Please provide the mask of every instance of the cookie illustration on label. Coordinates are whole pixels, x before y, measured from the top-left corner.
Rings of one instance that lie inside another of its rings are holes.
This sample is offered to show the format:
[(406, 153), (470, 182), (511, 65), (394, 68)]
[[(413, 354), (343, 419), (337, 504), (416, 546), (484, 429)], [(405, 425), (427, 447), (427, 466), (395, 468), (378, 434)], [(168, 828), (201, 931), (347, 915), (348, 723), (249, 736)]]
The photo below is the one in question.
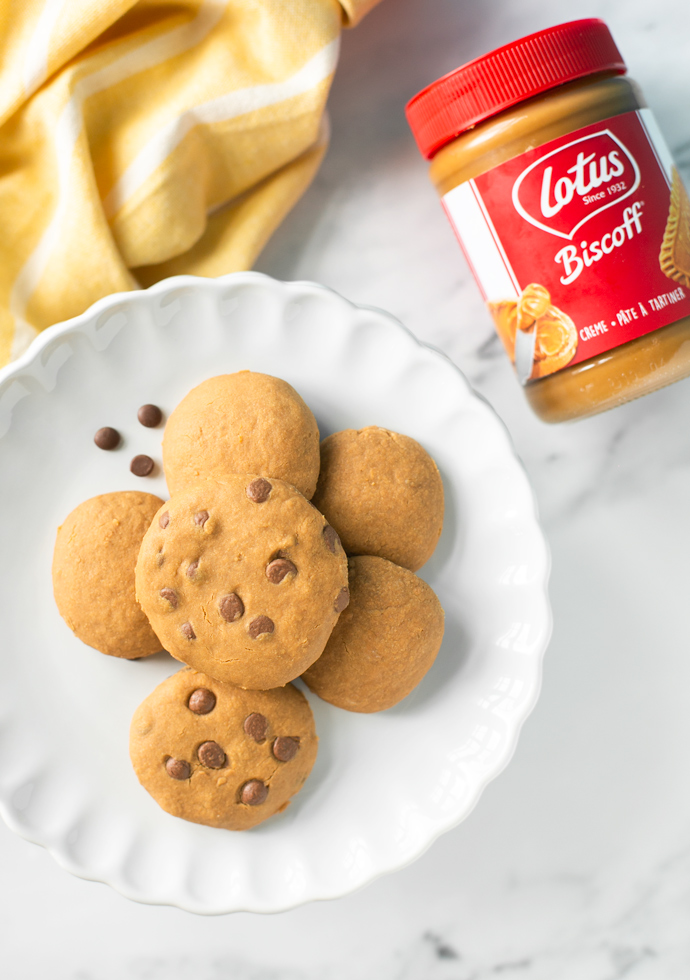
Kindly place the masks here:
[(577, 329), (571, 318), (560, 309), (552, 305), (549, 291), (540, 284), (530, 283), (516, 300), (503, 300), (487, 304), (497, 329), (512, 362), (515, 363), (516, 338), (519, 331), (525, 334), (535, 330), (531, 378), (544, 377), (568, 365), (576, 354), (578, 343)]
[(659, 259), (661, 268), (665, 275), (684, 286), (690, 288), (690, 200), (677, 170), (673, 167), (670, 207)]
[(535, 361), (532, 374), (532, 378), (540, 378), (559, 370), (569, 364), (577, 351), (578, 337), (577, 330), (571, 318), (557, 307), (549, 306), (543, 315), (536, 320)]
[(515, 343), (517, 327), (517, 302), (513, 299), (506, 299), (486, 303), (493, 320), (498, 335), (512, 363), (515, 363)]
[(531, 329), (535, 323), (548, 309), (551, 303), (551, 296), (548, 290), (540, 284), (531, 283), (526, 286), (517, 302), (517, 328), (523, 332)]

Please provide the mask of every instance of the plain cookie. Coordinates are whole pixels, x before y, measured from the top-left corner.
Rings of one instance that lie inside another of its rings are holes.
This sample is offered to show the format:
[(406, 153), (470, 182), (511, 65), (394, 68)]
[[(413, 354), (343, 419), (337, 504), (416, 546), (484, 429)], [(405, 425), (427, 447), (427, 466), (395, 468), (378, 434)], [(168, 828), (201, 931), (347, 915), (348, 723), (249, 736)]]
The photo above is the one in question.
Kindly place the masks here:
[(318, 743), (311, 710), (303, 694), (291, 685), (271, 691), (245, 691), (185, 668), (162, 682), (135, 711), (130, 730), (130, 756), (139, 781), (164, 810), (185, 820), (231, 830), (249, 829), (284, 808), (304, 783), (314, 764)]
[(329, 703), (351, 711), (375, 712), (394, 706), (414, 689), (432, 665), (440, 648), (444, 631), (444, 614), (438, 598), (430, 587), (410, 571), (378, 557), (359, 556), (349, 560), (351, 602), (337, 623), (322, 655), (303, 675), (303, 679), (311, 690)]
[(160, 509), (143, 540), (136, 570), (136, 595), (165, 647), (175, 658), (222, 681), (253, 689), (279, 688), (301, 674), (320, 656), (339, 614), (349, 601), (346, 557), (334, 529), (294, 487), (280, 480), (237, 474), (222, 483), (214, 481), (177, 493)]
[(54, 595), (61, 616), (79, 639), (106, 654), (129, 659), (140, 658), (160, 651), (162, 646), (135, 598), (135, 566), (142, 539), (162, 501), (154, 495), (135, 491), (124, 491), (96, 496), (82, 503), (70, 513), (58, 530), (54, 553), (52, 571)]
[(194, 485), (207, 478), (223, 480), (230, 474), (249, 473), (281, 479), (294, 485), (309, 499), (313, 495), (319, 471), (319, 430), (313, 414), (297, 392), (285, 381), (265, 374), (243, 371), (208, 379), (190, 391), (168, 418), (163, 441), (163, 464), (170, 494)]
[(328, 436), (321, 444), (321, 471), (313, 502), (337, 531), (347, 555), (376, 555), (416, 572), (431, 556), (441, 535), (444, 511), (443, 485), (436, 463), (414, 439), (376, 426), (358, 430), (344, 430)]

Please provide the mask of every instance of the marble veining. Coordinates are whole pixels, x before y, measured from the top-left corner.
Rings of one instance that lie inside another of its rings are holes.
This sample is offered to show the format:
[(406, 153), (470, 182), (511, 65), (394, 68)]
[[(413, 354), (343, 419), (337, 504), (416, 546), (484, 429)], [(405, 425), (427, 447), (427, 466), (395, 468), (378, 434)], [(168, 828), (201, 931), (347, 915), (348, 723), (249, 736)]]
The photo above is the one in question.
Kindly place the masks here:
[(547, 427), (529, 413), (408, 132), (402, 111), (404, 101), (436, 76), (493, 47), (557, 21), (592, 15), (606, 18), (673, 151), (686, 181), (690, 182), (690, 6), (683, 0), (594, 0), (585, 7), (571, 0), (384, 0), (356, 31), (346, 35), (330, 105), (333, 143), (317, 180), (262, 254), (258, 268), (279, 278), (320, 280), (354, 301), (388, 309), (424, 340), (444, 350), (504, 419), (532, 481), (553, 555), (552, 597), (556, 622), (540, 702), (525, 726), (515, 757), (463, 824), (437, 841), (416, 863), (341, 900), (311, 905), (277, 916), (196, 917), (173, 909), (134, 905), (107, 888), (70, 877), (43, 851), (0, 828), (2, 973), (20, 980), (306, 980), (686, 980), (690, 973), (690, 782), (687, 778), (690, 672), (687, 617), (690, 538), (690, 380), (600, 417), (566, 426)]

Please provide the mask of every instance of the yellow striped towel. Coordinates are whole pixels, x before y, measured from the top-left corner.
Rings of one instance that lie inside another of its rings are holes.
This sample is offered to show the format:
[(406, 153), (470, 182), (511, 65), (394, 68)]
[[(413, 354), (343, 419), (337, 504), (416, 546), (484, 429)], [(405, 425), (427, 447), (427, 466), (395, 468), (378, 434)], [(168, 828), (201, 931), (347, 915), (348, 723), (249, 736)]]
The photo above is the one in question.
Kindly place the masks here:
[(103, 295), (148, 285), (172, 274), (189, 273), (210, 276), (250, 267), (265, 242), (310, 182), (325, 151), (324, 107), (336, 63), (340, 26), (357, 23), (376, 0), (21, 0), (0, 0), (0, 212), (3, 228), (0, 244), (0, 365), (18, 356), (42, 328), (78, 314)]

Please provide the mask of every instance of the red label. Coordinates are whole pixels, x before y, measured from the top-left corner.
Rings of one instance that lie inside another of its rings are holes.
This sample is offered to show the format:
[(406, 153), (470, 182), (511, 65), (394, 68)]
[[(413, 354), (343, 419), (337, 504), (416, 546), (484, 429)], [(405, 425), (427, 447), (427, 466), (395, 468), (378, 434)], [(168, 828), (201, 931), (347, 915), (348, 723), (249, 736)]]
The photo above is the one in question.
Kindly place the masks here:
[(522, 383), (586, 360), (690, 314), (690, 203), (649, 109), (624, 114), (584, 128), (525, 153), (450, 191), (442, 200)]

